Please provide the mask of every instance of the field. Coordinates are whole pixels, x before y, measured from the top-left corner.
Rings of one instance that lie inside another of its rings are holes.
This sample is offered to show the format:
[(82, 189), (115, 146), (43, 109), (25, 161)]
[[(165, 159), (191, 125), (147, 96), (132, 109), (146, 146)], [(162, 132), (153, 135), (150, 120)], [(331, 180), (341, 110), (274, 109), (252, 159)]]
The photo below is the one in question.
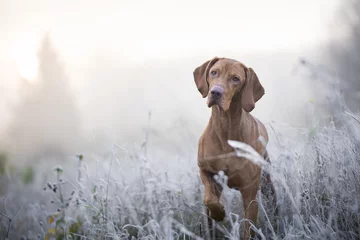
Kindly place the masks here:
[[(199, 239), (213, 237), (220, 239), (237, 239), (241, 236), (240, 227), (244, 221), (239, 192), (224, 187), (222, 198), (227, 212), (226, 220), (214, 224), (216, 230), (208, 233), (202, 194), (203, 190), (197, 169), (196, 160), (196, 137), (189, 129), (186, 122), (178, 125), (172, 134), (182, 139), (175, 142), (168, 140), (155, 144), (151, 142), (154, 131), (149, 114), (149, 125), (144, 132), (144, 141), (140, 143), (132, 143), (125, 146), (110, 145), (101, 151), (89, 150), (73, 156), (57, 154), (42, 155), (40, 160), (27, 167), (12, 164), (5, 153), (0, 156), (0, 216), (0, 238), (5, 239)], [(274, 215), (274, 206), (269, 206), (268, 201), (258, 194), (260, 204), (259, 225), (253, 226), (259, 239), (360, 239), (360, 123), (357, 116), (349, 111), (337, 86), (337, 80), (325, 73), (319, 73), (315, 79), (327, 86), (327, 98), (321, 105), (328, 114), (315, 114), (317, 108), (310, 102), (306, 107), (309, 118), (307, 126), (296, 127), (274, 121), (265, 123), (271, 138), (268, 148), (273, 165), (266, 167), (271, 174), (278, 196), (278, 214)], [(226, 177), (219, 173), (218, 178), (219, 183), (226, 183)], [(302, 65), (311, 73), (311, 65), (303, 60)], [(179, 154), (180, 149), (187, 149)], [(254, 161), (259, 159), (254, 155)]]

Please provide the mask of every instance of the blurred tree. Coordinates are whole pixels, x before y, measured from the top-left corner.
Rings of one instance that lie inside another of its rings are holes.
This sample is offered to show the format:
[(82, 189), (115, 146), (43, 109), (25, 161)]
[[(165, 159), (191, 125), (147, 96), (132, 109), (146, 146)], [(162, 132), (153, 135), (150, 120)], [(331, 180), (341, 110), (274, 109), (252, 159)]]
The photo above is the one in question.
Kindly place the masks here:
[(63, 66), (60, 62), (51, 44), (50, 36), (46, 36), (43, 41), (38, 52), (39, 69), (38, 70), (38, 79), (37, 83), (31, 84), (24, 80), (20, 94), (21, 99), (18, 105), (12, 109), (12, 119), (8, 132), (11, 145), (10, 151), (18, 157), (23, 156), (23, 158), (33, 158), (40, 155), (48, 153), (54, 154), (65, 153), (72, 150), (76, 143), (80, 133), (80, 119), (78, 111), (75, 105), (74, 99), (70, 89), (68, 79), (65, 73)]
[(344, 36), (344, 38), (336, 38), (330, 45), (329, 51), (330, 63), (332, 67), (338, 75), (342, 83), (342, 88), (345, 98), (346, 103), (352, 111), (359, 111), (360, 91), (360, 17), (360, 1), (356, 0), (343, 0), (341, 4), (335, 24), (336, 31), (332, 32), (336, 36)]

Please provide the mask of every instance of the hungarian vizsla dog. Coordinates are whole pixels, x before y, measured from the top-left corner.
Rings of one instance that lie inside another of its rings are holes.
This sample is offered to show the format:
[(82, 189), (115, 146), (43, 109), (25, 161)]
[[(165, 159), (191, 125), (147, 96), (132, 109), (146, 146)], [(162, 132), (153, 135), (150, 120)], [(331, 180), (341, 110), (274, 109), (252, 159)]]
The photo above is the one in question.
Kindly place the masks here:
[[(224, 206), (219, 202), (221, 191), (220, 186), (214, 181), (213, 176), (222, 170), (228, 177), (228, 187), (240, 190), (242, 197), (245, 214), (245, 218), (251, 221), (255, 224), (258, 212), (258, 205), (256, 199), (257, 192), (259, 188), (261, 180), (261, 167), (246, 159), (229, 154), (234, 150), (227, 144), (228, 140), (235, 140), (243, 142), (251, 146), (262, 156), (265, 151), (264, 145), (258, 140), (261, 135), (268, 142), (268, 135), (264, 125), (258, 120), (248, 113), (254, 109), (256, 103), (264, 94), (264, 89), (253, 69), (247, 67), (240, 62), (231, 59), (214, 57), (194, 70), (194, 78), (197, 88), (204, 98), (207, 97), (207, 105), (213, 110), (208, 124), (204, 132), (200, 138), (198, 148), (198, 164), (200, 171), (200, 176), (204, 185), (204, 202), (208, 209), (208, 215), (213, 219), (217, 221), (223, 220), (225, 216)], [(246, 220), (244, 235), (246, 240), (249, 235), (254, 236), (254, 231), (250, 229), (250, 225)], [(266, 176), (267, 183), (271, 184), (272, 195), (274, 192), (269, 175)]]

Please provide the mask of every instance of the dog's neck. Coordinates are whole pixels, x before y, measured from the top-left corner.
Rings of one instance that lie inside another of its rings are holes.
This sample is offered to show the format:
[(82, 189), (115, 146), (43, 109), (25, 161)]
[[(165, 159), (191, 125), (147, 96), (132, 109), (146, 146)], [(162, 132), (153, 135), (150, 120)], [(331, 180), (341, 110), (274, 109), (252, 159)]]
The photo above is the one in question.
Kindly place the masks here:
[(248, 114), (246, 114), (243, 110), (241, 103), (239, 99), (233, 99), (228, 110), (226, 111), (221, 110), (217, 104), (212, 107), (212, 112), (209, 124), (211, 128), (213, 133), (216, 134), (219, 139), (225, 140), (226, 143), (228, 139), (235, 140), (242, 141), (241, 132), (243, 128), (242, 123), (242, 118), (246, 118)]

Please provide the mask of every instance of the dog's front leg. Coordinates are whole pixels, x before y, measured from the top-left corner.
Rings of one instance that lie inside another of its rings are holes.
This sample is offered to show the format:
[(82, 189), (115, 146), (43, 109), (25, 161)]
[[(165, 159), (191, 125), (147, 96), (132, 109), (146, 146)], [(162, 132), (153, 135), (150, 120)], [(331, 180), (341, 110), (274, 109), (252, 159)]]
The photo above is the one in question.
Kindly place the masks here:
[(216, 184), (216, 183), (212, 177), (212, 174), (202, 169), (200, 169), (200, 176), (202, 181), (204, 185), (204, 203), (207, 207), (208, 208), (210, 213), (209, 216), (213, 219), (217, 221), (221, 221), (223, 220), (225, 216), (225, 212), (224, 207), (220, 202), (221, 189), (220, 185)]
[[(252, 224), (256, 225), (257, 216), (258, 212), (258, 204), (256, 198), (257, 188), (253, 187), (249, 189), (241, 191), (245, 215), (245, 219), (247, 219), (247, 221), (245, 221), (244, 238), (244, 239), (248, 239), (250, 235), (253, 239), (255, 235), (254, 229), (253, 231), (252, 228), (251, 230), (249, 221), (253, 223)], [(255, 186), (258, 186), (258, 184), (255, 184)]]

